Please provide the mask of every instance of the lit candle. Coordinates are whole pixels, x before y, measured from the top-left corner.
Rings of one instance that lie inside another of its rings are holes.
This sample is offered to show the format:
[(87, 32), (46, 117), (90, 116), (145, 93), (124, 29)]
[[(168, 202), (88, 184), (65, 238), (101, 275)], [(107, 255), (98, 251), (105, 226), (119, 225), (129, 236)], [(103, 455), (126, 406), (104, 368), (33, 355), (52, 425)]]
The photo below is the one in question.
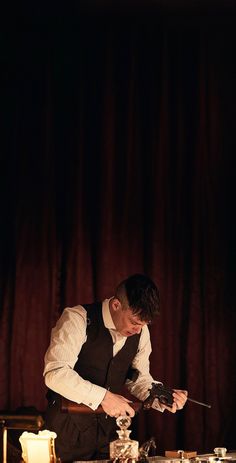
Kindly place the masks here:
[(49, 463), (56, 460), (55, 453), (54, 441), (57, 436), (56, 433), (47, 430), (43, 430), (45, 431), (41, 431), (37, 434), (27, 432), (23, 432), (19, 439), (22, 449), (22, 457), (25, 463)]

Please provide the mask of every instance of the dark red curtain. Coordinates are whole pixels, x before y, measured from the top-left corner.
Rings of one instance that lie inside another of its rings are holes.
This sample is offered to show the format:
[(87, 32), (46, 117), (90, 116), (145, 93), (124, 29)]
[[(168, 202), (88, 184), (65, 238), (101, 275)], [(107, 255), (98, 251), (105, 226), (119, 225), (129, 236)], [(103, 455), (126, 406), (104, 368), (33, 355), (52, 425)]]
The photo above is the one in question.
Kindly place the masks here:
[(161, 293), (161, 314), (151, 328), (153, 349), (150, 368), (154, 376), (172, 387), (187, 388), (191, 397), (212, 404), (211, 410), (188, 402), (183, 412), (174, 415), (151, 412), (142, 413), (135, 419), (134, 428), (140, 442), (155, 435), (159, 455), (166, 449), (182, 448), (204, 452), (219, 446), (235, 449), (236, 376), (235, 361), (235, 182), (236, 78), (235, 6), (226, 2), (219, 8), (150, 8), (140, 6), (136, 9), (77, 8), (45, 12), (36, 10), (8, 17), (4, 35), (3, 59), (1, 165), (1, 244), (0, 409), (9, 410), (33, 405), (43, 412), (45, 408), (45, 389), (42, 376), (44, 354), (48, 345), (51, 329), (63, 308), (111, 296), (117, 282), (133, 272), (146, 272), (158, 283)]

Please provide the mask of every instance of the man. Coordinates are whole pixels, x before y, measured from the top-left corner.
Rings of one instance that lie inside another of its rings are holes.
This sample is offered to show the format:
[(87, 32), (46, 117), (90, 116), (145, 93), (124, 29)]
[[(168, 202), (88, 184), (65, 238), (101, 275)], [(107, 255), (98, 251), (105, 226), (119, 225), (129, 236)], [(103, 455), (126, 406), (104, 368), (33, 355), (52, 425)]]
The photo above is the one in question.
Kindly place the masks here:
[[(66, 308), (52, 331), (51, 342), (45, 356), (45, 367), (44, 372), (45, 382), (49, 389), (49, 405), (46, 412), (45, 428), (57, 432), (56, 445), (56, 452), (63, 462), (69, 462), (75, 460), (86, 460), (103, 459), (109, 457), (109, 442), (117, 438), (116, 431), (117, 427), (115, 418), (121, 415), (135, 416), (129, 400), (122, 396), (120, 392), (124, 384), (132, 395), (141, 400), (145, 400), (154, 381), (149, 371), (149, 358), (151, 351), (151, 346), (148, 326), (159, 311), (159, 293), (158, 289), (151, 279), (144, 275), (136, 274), (119, 283), (114, 296), (100, 303)], [(91, 414), (83, 415), (61, 413), (61, 396), (78, 403), (87, 405), (91, 410)], [(178, 409), (182, 409), (187, 399), (187, 391), (174, 390), (172, 407), (160, 404), (160, 411), (168, 410), (174, 414)], [(98, 414), (92, 413), (101, 404), (105, 414)]]

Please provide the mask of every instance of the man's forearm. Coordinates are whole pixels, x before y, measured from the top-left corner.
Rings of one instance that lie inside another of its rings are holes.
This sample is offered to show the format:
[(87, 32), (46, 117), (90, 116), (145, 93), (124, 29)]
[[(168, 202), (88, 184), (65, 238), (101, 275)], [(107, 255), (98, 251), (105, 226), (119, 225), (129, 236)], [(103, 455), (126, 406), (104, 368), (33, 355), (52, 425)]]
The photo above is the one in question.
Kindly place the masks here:
[(104, 398), (106, 391), (107, 390), (90, 382), (84, 379), (77, 374), (74, 370), (70, 369), (66, 369), (62, 368), (57, 370), (49, 371), (45, 374), (45, 383), (48, 388), (51, 389), (60, 395), (78, 404), (82, 403), (95, 410)]

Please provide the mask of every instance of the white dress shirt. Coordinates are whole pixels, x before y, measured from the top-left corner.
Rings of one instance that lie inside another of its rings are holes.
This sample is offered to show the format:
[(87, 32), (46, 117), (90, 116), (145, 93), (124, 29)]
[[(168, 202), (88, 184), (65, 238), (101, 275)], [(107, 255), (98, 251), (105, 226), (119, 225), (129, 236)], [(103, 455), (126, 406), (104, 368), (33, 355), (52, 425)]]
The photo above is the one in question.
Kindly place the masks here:
[[(95, 410), (102, 401), (107, 389), (92, 383), (80, 376), (77, 372), (73, 370), (82, 347), (87, 338), (86, 332), (87, 324), (87, 311), (80, 305), (74, 307), (65, 309), (52, 331), (50, 345), (45, 355), (45, 363), (44, 374), (47, 387), (67, 398), (77, 403), (82, 403)], [(146, 324), (142, 329), (137, 353), (132, 363), (132, 367), (139, 371), (138, 379), (134, 382), (127, 380), (126, 386), (130, 393), (142, 401), (146, 399), (149, 394), (148, 390), (154, 380), (149, 372), (149, 358), (151, 351), (150, 333)], [(113, 356), (115, 356), (123, 346), (127, 338), (119, 333), (116, 329), (111, 316), (109, 308), (109, 299), (105, 299), (102, 304), (102, 314), (105, 327), (109, 329), (113, 342)], [(155, 406), (158, 410), (163, 411), (161, 406)]]

